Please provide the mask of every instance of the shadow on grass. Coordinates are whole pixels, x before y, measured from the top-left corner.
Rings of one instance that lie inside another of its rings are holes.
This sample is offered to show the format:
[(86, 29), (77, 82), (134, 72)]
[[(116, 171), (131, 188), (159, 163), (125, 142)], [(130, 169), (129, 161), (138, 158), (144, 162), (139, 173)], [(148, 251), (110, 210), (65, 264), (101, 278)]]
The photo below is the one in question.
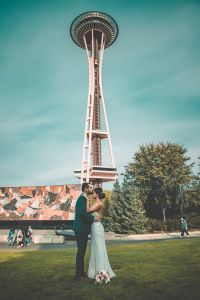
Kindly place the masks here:
[[(165, 299), (169, 300), (174, 299), (198, 299), (200, 295), (199, 282), (199, 253), (200, 239), (190, 239), (192, 240), (169, 241), (165, 241), (154, 243), (132, 244), (113, 246), (108, 246), (108, 252), (111, 264), (113, 269), (117, 275), (110, 283), (99, 286), (95, 285), (93, 280), (86, 280), (83, 282), (76, 282), (74, 279), (76, 249), (44, 250), (17, 252), (0, 252), (0, 294), (1, 300), (10, 299), (57, 299), (104, 299), (139, 299), (143, 300), (150, 299)], [(86, 265), (88, 264), (89, 252), (87, 252), (86, 259)]]

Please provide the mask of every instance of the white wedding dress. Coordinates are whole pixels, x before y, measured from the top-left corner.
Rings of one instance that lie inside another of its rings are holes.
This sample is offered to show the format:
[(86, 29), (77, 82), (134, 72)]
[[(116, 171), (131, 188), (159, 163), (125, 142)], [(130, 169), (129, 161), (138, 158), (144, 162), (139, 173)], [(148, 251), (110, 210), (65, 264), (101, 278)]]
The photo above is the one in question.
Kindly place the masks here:
[[(96, 277), (97, 273), (103, 270), (107, 272), (108, 273), (110, 278), (115, 277), (116, 275), (113, 271), (111, 267), (109, 262), (105, 243), (104, 228), (101, 222), (93, 222), (91, 226), (91, 246), (89, 264), (88, 273), (88, 277), (93, 279)], [(95, 212), (91, 214), (95, 216), (96, 216), (97, 212)]]

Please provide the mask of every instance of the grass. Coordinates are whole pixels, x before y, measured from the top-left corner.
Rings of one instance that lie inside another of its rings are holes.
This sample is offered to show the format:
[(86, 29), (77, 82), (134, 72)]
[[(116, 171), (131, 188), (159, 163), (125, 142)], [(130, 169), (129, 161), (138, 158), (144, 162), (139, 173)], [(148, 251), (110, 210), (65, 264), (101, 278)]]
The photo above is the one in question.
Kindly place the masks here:
[[(48, 299), (52, 300), (73, 299), (87, 299), (91, 300), (98, 299), (104, 300), (108, 299), (127, 300), (125, 299), (143, 300), (182, 299), (180, 300), (200, 299), (200, 289), (199, 285), (200, 275), (200, 238), (191, 238), (191, 239), (163, 241), (118, 245), (111, 245), (107, 247), (110, 261), (113, 269), (117, 275), (110, 283), (98, 286), (92, 281), (74, 282), (75, 260), (76, 248), (69, 248), (65, 250), (43, 250), (19, 252), (16, 251), (0, 252), (0, 300), (9, 299), (19, 300), (26, 299)], [(86, 265), (88, 262), (89, 250), (86, 256)]]

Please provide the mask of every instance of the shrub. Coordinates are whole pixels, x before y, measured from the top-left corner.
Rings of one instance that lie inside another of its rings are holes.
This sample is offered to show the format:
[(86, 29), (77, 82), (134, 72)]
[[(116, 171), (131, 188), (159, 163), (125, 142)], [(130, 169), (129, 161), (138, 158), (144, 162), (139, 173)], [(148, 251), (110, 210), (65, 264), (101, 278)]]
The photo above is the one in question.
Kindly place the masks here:
[(189, 213), (187, 217), (188, 223), (188, 228), (191, 229), (200, 229), (200, 218), (199, 214), (195, 213), (190, 213), (190, 215)]
[(152, 232), (163, 231), (164, 225), (164, 224), (163, 220), (155, 219), (153, 219), (149, 218), (147, 222), (147, 231)]

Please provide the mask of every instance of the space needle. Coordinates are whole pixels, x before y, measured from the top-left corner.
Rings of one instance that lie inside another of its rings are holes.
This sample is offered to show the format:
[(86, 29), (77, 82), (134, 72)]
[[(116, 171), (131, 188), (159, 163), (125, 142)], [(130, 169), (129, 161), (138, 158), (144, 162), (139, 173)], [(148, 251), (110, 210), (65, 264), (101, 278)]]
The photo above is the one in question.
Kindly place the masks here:
[[(112, 146), (110, 133), (102, 85), (102, 67), (104, 50), (112, 45), (118, 37), (118, 26), (115, 20), (108, 14), (96, 11), (91, 11), (82, 14), (75, 18), (70, 27), (70, 35), (75, 44), (81, 48), (85, 49), (87, 56), (89, 68), (89, 82), (87, 106), (83, 148), (81, 169), (74, 171), (76, 176), (80, 179), (80, 183), (86, 182), (91, 183), (94, 185), (102, 185), (103, 182), (115, 181), (117, 178), (117, 171)], [(106, 141), (107, 147), (103, 148)], [(106, 163), (104, 162), (106, 158)]]

